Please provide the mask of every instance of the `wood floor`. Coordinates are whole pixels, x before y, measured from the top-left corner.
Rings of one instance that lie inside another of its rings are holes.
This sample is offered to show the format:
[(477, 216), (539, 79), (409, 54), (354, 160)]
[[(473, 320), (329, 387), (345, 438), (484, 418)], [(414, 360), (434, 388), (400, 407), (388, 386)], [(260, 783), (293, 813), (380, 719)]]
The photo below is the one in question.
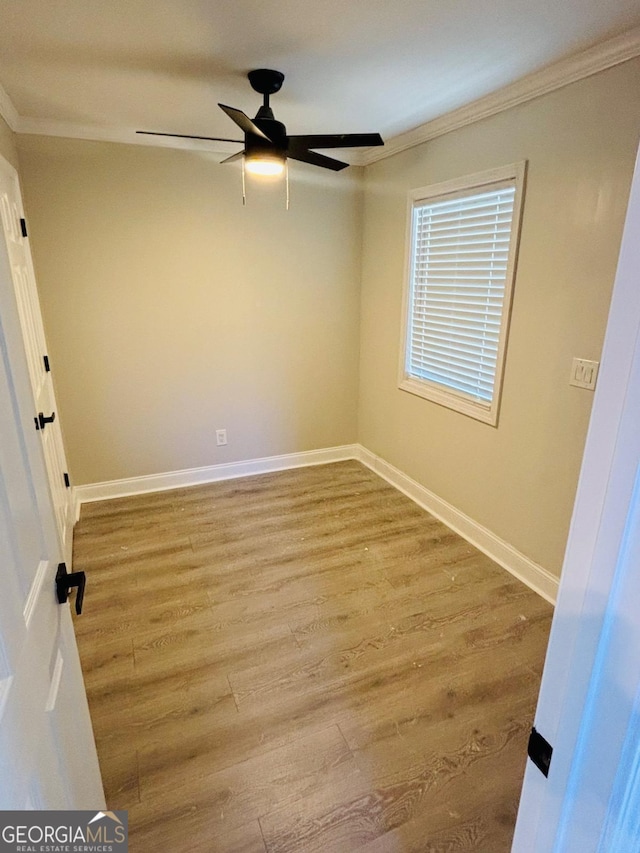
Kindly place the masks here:
[(84, 505), (74, 540), (74, 568), (88, 572), (85, 613), (75, 621), (108, 805), (129, 810), (131, 853), (311, 853), (417, 853), (473, 850), (494, 853), (509, 851), (552, 610), (541, 598), (357, 462), (345, 462), (118, 500)]

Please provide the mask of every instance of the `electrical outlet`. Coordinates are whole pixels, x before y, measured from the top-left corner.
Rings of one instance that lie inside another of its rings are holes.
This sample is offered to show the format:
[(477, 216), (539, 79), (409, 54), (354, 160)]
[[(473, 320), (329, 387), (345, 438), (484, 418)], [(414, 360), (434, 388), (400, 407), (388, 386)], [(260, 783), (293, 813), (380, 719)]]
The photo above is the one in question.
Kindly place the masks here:
[(227, 445), (227, 433), (226, 429), (216, 429), (216, 442), (217, 446), (223, 446)]
[(573, 358), (569, 384), (578, 387), (590, 390), (594, 390), (595, 388), (599, 365), (599, 362), (577, 358)]

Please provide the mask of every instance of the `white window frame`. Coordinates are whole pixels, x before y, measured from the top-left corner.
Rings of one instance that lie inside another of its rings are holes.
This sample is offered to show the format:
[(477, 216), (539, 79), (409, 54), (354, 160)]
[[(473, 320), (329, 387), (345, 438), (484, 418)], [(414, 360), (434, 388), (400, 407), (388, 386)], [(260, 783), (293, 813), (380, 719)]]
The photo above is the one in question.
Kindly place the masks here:
[[(416, 395), (469, 416), (493, 426), (497, 426), (502, 389), (504, 367), (510, 319), (522, 215), (522, 209), (526, 172), (526, 160), (460, 178), (413, 190), (408, 193), (406, 248), (406, 258), (402, 310), (402, 328), (398, 386), (402, 390)], [(444, 385), (410, 375), (407, 370), (408, 355), (407, 350), (410, 339), (410, 318), (412, 306), (412, 293), (414, 258), (413, 238), (414, 234), (414, 211), (424, 203), (477, 193), (506, 182), (515, 182), (515, 191), (513, 213), (498, 347), (493, 396), (490, 403), (475, 400), (468, 395)]]

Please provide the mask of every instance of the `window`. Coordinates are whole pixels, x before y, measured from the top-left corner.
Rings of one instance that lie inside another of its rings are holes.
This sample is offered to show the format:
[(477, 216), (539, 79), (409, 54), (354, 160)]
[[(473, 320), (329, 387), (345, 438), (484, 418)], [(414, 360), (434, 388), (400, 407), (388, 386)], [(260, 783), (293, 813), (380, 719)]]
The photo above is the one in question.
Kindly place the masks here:
[(403, 389), (493, 425), (497, 423), (518, 241), (523, 187), (526, 163), (521, 163), (454, 181), (412, 191), (409, 196), (408, 260), (403, 313), (404, 332), (399, 387)]

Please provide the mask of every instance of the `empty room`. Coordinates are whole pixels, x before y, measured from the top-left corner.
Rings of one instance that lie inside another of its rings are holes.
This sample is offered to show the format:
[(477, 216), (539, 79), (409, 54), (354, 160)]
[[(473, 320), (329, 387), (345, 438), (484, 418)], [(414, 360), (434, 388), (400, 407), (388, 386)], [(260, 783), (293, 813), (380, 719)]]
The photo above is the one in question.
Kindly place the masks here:
[[(623, 603), (633, 601), (637, 440), (631, 427), (640, 397), (636, 373), (639, 180), (634, 171), (640, 138), (640, 7), (620, 0), (527, 6), (498, 0), (443, 6), (432, 2), (291, 4), (179, 2), (13, 4), (0, 1), (0, 411), (0, 494), (4, 596), (0, 608), (0, 806), (4, 814), (86, 813), (91, 839), (114, 840), (112, 850), (238, 853), (352, 853), (631, 851), (637, 836), (640, 755), (633, 759), (640, 679), (640, 636)], [(5, 818), (3, 840), (18, 839)]]

